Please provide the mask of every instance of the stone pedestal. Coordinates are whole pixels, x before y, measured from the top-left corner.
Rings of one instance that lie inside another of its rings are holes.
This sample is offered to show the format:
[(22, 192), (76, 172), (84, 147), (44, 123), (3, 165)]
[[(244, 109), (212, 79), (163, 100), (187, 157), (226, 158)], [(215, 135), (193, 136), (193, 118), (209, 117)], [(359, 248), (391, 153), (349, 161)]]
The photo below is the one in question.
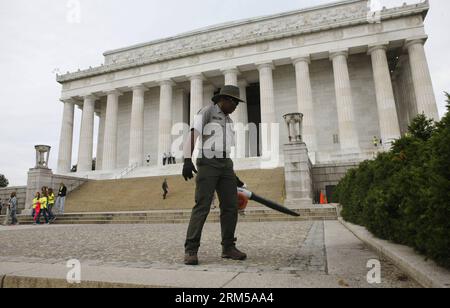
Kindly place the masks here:
[(26, 199), (25, 208), (22, 214), (27, 214), (25, 215), (31, 214), (32, 210), (32, 201), (36, 192), (41, 192), (41, 188), (45, 186), (52, 187), (53, 173), (51, 169), (43, 168), (34, 168), (29, 170), (28, 175), (26, 195)]
[(302, 142), (293, 142), (285, 145), (284, 144), (285, 167), (285, 174), (286, 196), (285, 206), (290, 207), (306, 207), (310, 208), (312, 205), (312, 174), (311, 172), (312, 166), (308, 156), (308, 150), (306, 144)]

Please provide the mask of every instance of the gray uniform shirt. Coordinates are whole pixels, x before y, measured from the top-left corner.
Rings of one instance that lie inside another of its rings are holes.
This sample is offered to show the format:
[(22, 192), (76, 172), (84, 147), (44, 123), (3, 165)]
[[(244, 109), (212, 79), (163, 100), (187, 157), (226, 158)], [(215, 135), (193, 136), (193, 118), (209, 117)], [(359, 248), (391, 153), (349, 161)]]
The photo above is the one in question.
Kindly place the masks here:
[(233, 120), (227, 115), (225, 115), (218, 105), (216, 104), (202, 108), (194, 118), (194, 123), (192, 128), (201, 134), (199, 152), (199, 157), (212, 158), (214, 157), (219, 158), (225, 158), (224, 155), (229, 158), (231, 151), (231, 147), (235, 146), (235, 134)]

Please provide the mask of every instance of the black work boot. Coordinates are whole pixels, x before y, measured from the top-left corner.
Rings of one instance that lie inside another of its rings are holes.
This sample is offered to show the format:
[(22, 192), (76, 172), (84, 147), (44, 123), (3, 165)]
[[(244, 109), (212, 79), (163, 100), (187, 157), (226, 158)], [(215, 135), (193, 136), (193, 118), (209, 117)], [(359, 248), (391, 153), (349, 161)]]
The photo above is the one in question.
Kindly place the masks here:
[(197, 253), (198, 252), (186, 252), (184, 260), (185, 265), (190, 265), (194, 266), (199, 264)]
[(226, 259), (239, 260), (241, 261), (246, 260), (247, 256), (246, 254), (238, 250), (235, 246), (230, 246), (232, 247), (225, 248), (223, 249), (222, 258)]

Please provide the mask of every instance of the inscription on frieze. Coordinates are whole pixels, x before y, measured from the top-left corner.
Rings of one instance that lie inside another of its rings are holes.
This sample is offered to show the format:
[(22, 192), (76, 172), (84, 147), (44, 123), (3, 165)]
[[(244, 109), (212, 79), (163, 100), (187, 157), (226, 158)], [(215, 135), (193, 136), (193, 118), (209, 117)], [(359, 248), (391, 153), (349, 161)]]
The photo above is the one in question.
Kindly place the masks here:
[[(314, 11), (299, 12), (289, 16), (282, 16), (249, 24), (241, 25), (225, 29), (214, 30), (208, 33), (202, 33), (151, 45), (144, 46), (136, 50), (120, 52), (116, 54), (107, 55), (107, 62), (114, 63), (126, 62), (134, 59), (151, 58), (157, 58), (163, 56), (174, 56), (178, 54), (183, 54), (189, 51), (195, 51), (227, 45), (251, 43), (266, 37), (271, 38), (278, 35), (286, 33), (294, 35), (297, 33), (301, 34), (306, 28), (311, 28), (343, 21), (343, 20), (364, 18), (367, 14), (368, 7), (365, 1)], [(292, 43), (300, 46), (303, 42), (296, 39)], [(265, 45), (261, 50), (268, 50)]]

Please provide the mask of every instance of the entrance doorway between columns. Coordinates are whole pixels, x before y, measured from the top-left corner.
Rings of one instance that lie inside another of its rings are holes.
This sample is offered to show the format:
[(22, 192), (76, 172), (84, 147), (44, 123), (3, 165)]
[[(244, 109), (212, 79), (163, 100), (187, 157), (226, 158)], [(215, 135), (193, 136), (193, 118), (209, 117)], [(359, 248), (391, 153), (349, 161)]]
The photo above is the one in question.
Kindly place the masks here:
[(248, 119), (248, 124), (253, 126), (254, 124), (257, 129), (256, 132), (256, 136), (250, 132), (247, 146), (249, 147), (249, 157), (260, 157), (261, 150), (260, 149), (260, 129), (259, 129), (261, 122), (261, 115), (260, 92), (260, 83), (252, 83), (247, 88), (247, 99)]

